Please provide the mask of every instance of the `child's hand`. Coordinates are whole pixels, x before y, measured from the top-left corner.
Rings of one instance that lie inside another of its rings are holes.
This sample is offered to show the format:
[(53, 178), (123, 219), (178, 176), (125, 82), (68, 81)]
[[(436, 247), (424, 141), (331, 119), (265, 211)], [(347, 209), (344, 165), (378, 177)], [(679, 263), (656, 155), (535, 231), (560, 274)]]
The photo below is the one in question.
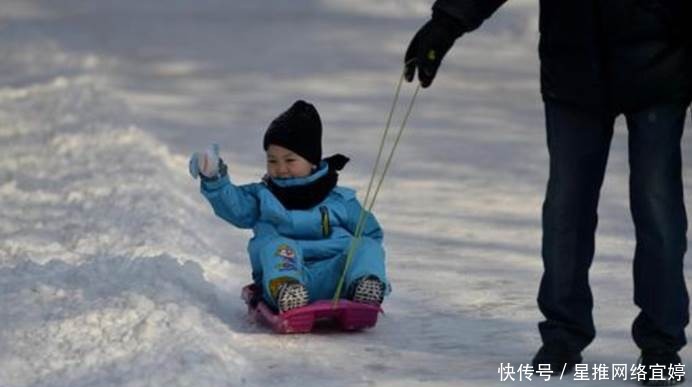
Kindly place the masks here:
[(212, 179), (218, 177), (220, 171), (222, 166), (225, 166), (219, 156), (219, 148), (218, 144), (213, 144), (207, 148), (204, 152), (195, 152), (191, 157), (189, 163), (189, 172), (192, 177), (196, 179), (199, 175), (202, 179), (207, 178)]

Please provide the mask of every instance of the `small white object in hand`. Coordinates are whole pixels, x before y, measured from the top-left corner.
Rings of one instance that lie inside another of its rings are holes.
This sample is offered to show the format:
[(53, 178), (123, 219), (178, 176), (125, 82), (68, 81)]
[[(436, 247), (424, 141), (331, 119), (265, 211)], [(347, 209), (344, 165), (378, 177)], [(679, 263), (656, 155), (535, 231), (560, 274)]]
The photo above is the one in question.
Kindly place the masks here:
[(219, 148), (218, 144), (212, 144), (203, 152), (195, 152), (191, 158), (189, 167), (191, 176), (195, 178), (200, 174), (204, 175), (205, 177), (212, 178), (217, 176), (219, 172)]
[(213, 144), (206, 149), (198, 160), (198, 164), (200, 173), (209, 178), (216, 177), (219, 171), (219, 152), (217, 144)]

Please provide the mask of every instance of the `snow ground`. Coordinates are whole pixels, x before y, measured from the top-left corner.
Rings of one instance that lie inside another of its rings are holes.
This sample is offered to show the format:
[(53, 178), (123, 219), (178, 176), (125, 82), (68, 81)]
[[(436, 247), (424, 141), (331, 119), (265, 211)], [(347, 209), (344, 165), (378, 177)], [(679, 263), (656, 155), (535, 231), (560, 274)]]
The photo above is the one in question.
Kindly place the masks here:
[[(314, 0), (231, 2), (217, 0), (159, 1), (0, 0), (0, 90), (0, 386), (198, 386), (333, 385), (416, 386), (503, 385), (496, 370), (501, 363), (526, 364), (539, 345), (535, 296), (540, 276), (540, 211), (547, 170), (535, 48), (537, 5), (530, 0), (513, 0), (479, 31), (462, 39), (447, 59), (433, 87), (421, 93), (375, 210), (385, 230), (390, 274), (394, 289), (376, 329), (356, 334), (319, 333), (301, 336), (276, 336), (248, 321), (238, 292), (250, 277), (245, 247), (249, 234), (226, 225), (213, 215), (185, 170), (189, 153), (218, 141), (235, 182), (253, 182), (262, 175), (261, 136), (268, 122), (297, 97), (316, 102), (325, 126), (325, 154), (340, 152), (353, 157), (341, 180), (363, 191), (399, 73), (405, 44), (428, 15), (429, 3), (421, 0), (377, 1)], [(626, 130), (618, 123), (600, 208), (597, 256), (591, 272), (598, 337), (584, 354), (587, 363), (633, 363), (638, 354), (628, 330), (637, 309), (632, 305), (631, 258), (634, 245), (627, 204)], [(690, 192), (692, 164), (685, 158), (685, 188)], [(683, 155), (689, 155), (692, 146), (686, 134)], [(635, 385), (610, 380), (607, 385)]]

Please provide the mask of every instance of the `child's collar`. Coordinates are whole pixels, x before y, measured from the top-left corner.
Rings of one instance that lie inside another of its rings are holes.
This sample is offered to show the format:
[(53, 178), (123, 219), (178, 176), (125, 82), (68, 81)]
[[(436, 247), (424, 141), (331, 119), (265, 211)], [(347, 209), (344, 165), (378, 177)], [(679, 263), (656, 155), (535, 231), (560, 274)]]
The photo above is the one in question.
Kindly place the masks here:
[(305, 185), (312, 183), (317, 180), (326, 175), (329, 169), (329, 164), (325, 161), (321, 161), (318, 169), (311, 174), (307, 176), (303, 177), (281, 178), (273, 178), (267, 175), (264, 177), (267, 179), (271, 179), (273, 183), (280, 187), (291, 187)]

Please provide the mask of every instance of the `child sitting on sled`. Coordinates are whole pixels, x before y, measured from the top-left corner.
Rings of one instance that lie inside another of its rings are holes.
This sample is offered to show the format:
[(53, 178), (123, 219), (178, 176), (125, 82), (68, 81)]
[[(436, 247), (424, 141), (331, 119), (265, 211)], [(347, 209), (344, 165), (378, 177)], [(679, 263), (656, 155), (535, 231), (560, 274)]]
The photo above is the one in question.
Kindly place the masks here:
[[(350, 159), (339, 154), (323, 159), (321, 143), (322, 127), (319, 115), (313, 105), (300, 100), (272, 121), (264, 136), (263, 146), (266, 153), (267, 171), (261, 182), (242, 185), (233, 185), (227, 174), (227, 167), (218, 155), (218, 147), (193, 155), (190, 161), (190, 174), (201, 179), (201, 192), (210, 203), (216, 215), (237, 227), (253, 229), (254, 235), (248, 245), (254, 283), (261, 289), (265, 301), (282, 312), (305, 306), (312, 301), (332, 298), (343, 271), (362, 208), (353, 190), (337, 185), (338, 173)], [(389, 288), (385, 272), (385, 254), (382, 244), (383, 232), (372, 213), (367, 213), (361, 239), (352, 255), (352, 260), (345, 273), (344, 296), (356, 302), (379, 305)]]

